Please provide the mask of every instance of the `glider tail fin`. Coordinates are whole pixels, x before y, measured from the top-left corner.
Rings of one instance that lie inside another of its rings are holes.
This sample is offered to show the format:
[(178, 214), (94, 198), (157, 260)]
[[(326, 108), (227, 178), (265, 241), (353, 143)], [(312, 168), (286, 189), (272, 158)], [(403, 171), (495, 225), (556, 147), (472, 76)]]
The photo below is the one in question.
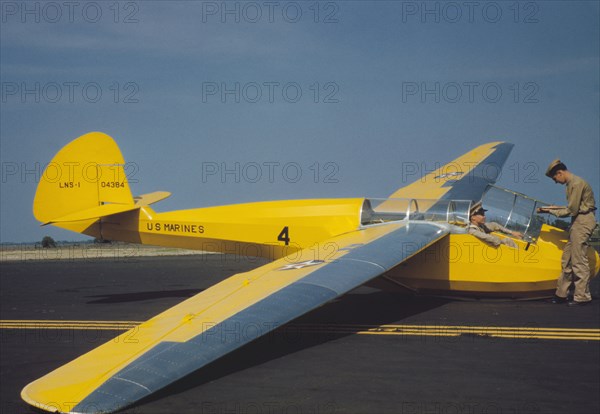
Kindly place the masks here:
[(62, 148), (46, 167), (37, 188), (33, 205), (33, 215), (44, 224), (53, 224), (63, 228), (92, 235), (99, 233), (93, 228), (99, 217), (137, 209), (131, 193), (125, 170), (125, 162), (118, 146), (110, 136), (99, 132), (91, 132), (74, 140)]

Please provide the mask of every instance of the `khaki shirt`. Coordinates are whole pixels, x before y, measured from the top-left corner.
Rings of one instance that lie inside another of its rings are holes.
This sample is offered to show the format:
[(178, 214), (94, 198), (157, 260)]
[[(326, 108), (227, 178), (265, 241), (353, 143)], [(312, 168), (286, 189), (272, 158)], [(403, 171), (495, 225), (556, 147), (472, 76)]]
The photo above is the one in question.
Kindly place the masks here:
[(511, 231), (497, 223), (493, 222), (489, 222), (491, 223), (486, 223), (481, 226), (478, 226), (472, 223), (467, 226), (467, 232), (473, 235), (481, 240), (490, 244), (495, 247), (497, 247), (502, 244), (505, 244), (512, 247), (516, 247), (516, 244), (510, 239), (502, 239), (499, 237), (489, 233), (495, 232), (499, 232), (507, 234), (511, 234)]
[(593, 191), (588, 183), (581, 178), (573, 174), (566, 185), (567, 208), (565, 208), (550, 210), (550, 213), (556, 216), (561, 217), (569, 216), (574, 217), (580, 214), (595, 210), (595, 203)]

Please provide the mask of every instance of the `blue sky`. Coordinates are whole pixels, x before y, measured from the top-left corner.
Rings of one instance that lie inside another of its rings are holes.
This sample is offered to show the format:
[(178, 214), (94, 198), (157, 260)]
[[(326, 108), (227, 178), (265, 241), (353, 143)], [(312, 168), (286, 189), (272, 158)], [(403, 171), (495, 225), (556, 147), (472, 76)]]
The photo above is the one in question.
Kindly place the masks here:
[(245, 2), (157, 1), (1, 2), (0, 73), (1, 77), (0, 142), (2, 169), (0, 209), (1, 242), (37, 241), (47, 234), (59, 240), (82, 240), (83, 236), (49, 227), (40, 228), (30, 211), (39, 173), (63, 145), (88, 131), (102, 131), (114, 137), (131, 167), (132, 189), (136, 195), (157, 190), (171, 191), (174, 196), (154, 206), (159, 211), (274, 199), (360, 196), (384, 197), (415, 179), (405, 171), (432, 169), (485, 142), (503, 140), (516, 144), (498, 184), (552, 203), (564, 204), (564, 189), (542, 176), (548, 163), (558, 156), (600, 194), (600, 123), (599, 2), (548, 1), (518, 2), (307, 1)]

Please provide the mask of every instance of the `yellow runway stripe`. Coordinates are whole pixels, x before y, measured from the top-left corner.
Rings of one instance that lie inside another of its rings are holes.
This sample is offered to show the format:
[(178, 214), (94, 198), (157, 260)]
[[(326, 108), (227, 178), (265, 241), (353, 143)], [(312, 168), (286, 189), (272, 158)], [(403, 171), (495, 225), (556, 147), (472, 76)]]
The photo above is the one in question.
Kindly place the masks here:
[(142, 323), (139, 321), (91, 321), (43, 320), (0, 320), (0, 329), (74, 329), (89, 330), (93, 329), (100, 330), (129, 330)]
[[(520, 327), (475, 326), (461, 325), (450, 326), (440, 325), (374, 325), (322, 324), (291, 324), (282, 328), (299, 333), (346, 334), (373, 335), (420, 336), (454, 337), (464, 335), (516, 339), (588, 340), (600, 341), (600, 329), (576, 328)], [(0, 320), (0, 329), (42, 329), (107, 330), (131, 330), (143, 322), (137, 321), (87, 321), (65, 320)]]
[(588, 328), (547, 328), (535, 326), (521, 327), (476, 326), (462, 325), (447, 326), (441, 325), (345, 325), (297, 324), (296, 327), (301, 327), (307, 329), (326, 329), (341, 330), (345, 329), (354, 331), (357, 330), (366, 330), (371, 331), (375, 330), (382, 331), (391, 331), (408, 330), (410, 329), (423, 331), (427, 330), (432, 331), (457, 331), (462, 332), (466, 331), (470, 332), (479, 331), (493, 331), (530, 332), (534, 331), (539, 333), (546, 332), (561, 333), (559, 332), (570, 333), (576, 332), (587, 333), (593, 333), (600, 334), (600, 329)]
[(357, 325), (295, 325), (295, 329), (301, 332), (343, 333), (350, 334), (377, 335), (420, 336), (455, 336), (468, 335), (520, 339), (551, 339), (574, 340), (600, 340), (600, 329), (572, 328), (515, 327), (475, 326), (408, 325), (383, 325), (379, 326)]

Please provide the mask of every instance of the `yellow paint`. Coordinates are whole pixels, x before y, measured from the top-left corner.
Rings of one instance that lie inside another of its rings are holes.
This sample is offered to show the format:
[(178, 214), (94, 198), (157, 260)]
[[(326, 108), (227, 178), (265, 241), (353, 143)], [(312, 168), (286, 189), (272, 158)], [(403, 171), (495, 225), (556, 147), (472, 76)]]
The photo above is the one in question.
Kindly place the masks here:
[(104, 204), (80, 211), (75, 212), (62, 217), (58, 217), (48, 222), (44, 223), (44, 225), (49, 224), (55, 224), (69, 222), (76, 222), (89, 220), (91, 219), (96, 220), (102, 217), (110, 215), (122, 213), (138, 209), (138, 206), (130, 204)]
[[(157, 213), (148, 207), (102, 220), (101, 231), (102, 237), (109, 240), (121, 240), (138, 243), (233, 254), (243, 257), (263, 257), (275, 259), (294, 254), (302, 256), (309, 255), (318, 247), (318, 243), (334, 236), (356, 230), (359, 226), (360, 214), (363, 199), (315, 199), (262, 202), (161, 213)], [(287, 229), (284, 237), (281, 232)], [(309, 251), (299, 253), (305, 249)]]
[(47, 166), (39, 182), (34, 200), (33, 209), (34, 216), (41, 222), (48, 222), (58, 217), (95, 207), (103, 203), (134, 204), (125, 172), (123, 167), (125, 162), (119, 148), (112, 138), (105, 134), (98, 132), (92, 132), (79, 137), (61, 149)]
[(170, 197), (171, 193), (163, 191), (157, 191), (155, 192), (135, 197), (135, 204), (138, 206), (146, 206), (157, 202)]
[(289, 325), (296, 333), (308, 333), (315, 332), (319, 333), (373, 335), (418, 336), (445, 337), (457, 337), (463, 335), (472, 335), (484, 337), (490, 337), (514, 339), (537, 339), (560, 340), (587, 340), (600, 341), (600, 329), (568, 328), (550, 328), (533, 326), (529, 327), (507, 327), (485, 326), (451, 325), (447, 326), (441, 325), (315, 325), (300, 325)]
[(65, 330), (69, 329), (78, 330), (80, 329), (85, 330), (128, 330), (134, 328), (142, 322), (136, 321), (76, 321), (60, 320), (56, 321), (48, 320), (0, 320), (0, 329), (29, 329), (33, 330), (40, 329), (52, 329)]
[[(230, 253), (242, 256), (260, 256), (278, 260), (249, 272), (235, 275), (164, 312), (26, 386), (21, 393), (25, 401), (42, 409), (68, 411), (110, 377), (162, 341), (186, 341), (320, 268), (323, 264), (298, 269), (278, 270), (290, 263), (316, 259), (330, 261), (346, 254), (345, 246), (369, 243), (403, 225), (397, 222), (360, 229), (362, 198), (273, 201), (203, 208), (160, 213), (147, 206), (169, 195), (164, 191), (133, 198), (125, 175), (124, 160), (115, 142), (105, 134), (94, 132), (78, 138), (59, 151), (47, 168), (38, 186), (33, 206), (34, 215), (40, 221), (96, 237), (147, 244)], [(519, 250), (513, 251), (505, 246), (493, 250), (468, 234), (451, 234), (391, 271), (389, 277), (416, 290), (457, 291), (469, 294), (500, 293), (511, 295), (535, 294), (552, 290), (560, 269), (560, 254), (566, 233), (546, 226), (537, 244), (524, 251), (525, 243), (519, 241)], [(456, 171), (466, 174), (490, 154), (498, 143), (490, 143), (481, 146), (412, 184), (395, 192), (392, 197), (437, 199), (446, 193), (445, 183)], [(597, 273), (599, 263), (597, 253), (592, 264)]]
[[(600, 329), (592, 328), (558, 328), (531, 326), (525, 327), (472, 326), (466, 325), (412, 325), (408, 324), (364, 325), (338, 324), (288, 324), (285, 329), (291, 330), (295, 333), (349, 334), (412, 336), (428, 336), (441, 337), (450, 336), (473, 335), (484, 337), (497, 337), (513, 339), (542, 339), (565, 340), (600, 340)], [(88, 330), (96, 329), (103, 330), (123, 330), (132, 328), (142, 323), (130, 321), (42, 321), (20, 320), (0, 320), (0, 329), (65, 329)]]
[[(26, 386), (22, 392), (22, 398), (29, 403), (44, 409), (57, 404), (61, 404), (62, 409), (74, 402), (78, 402), (123, 368), (161, 341), (186, 341), (206, 331), (217, 324), (320, 268), (323, 264), (298, 269), (284, 270), (279, 269), (298, 260), (287, 257), (273, 262), (252, 271), (235, 275), (186, 300), (97, 348)], [(350, 233), (334, 238), (330, 242), (337, 248), (333, 254), (325, 248), (318, 249), (318, 256), (323, 257), (330, 255), (329, 260), (334, 260), (347, 254), (348, 250), (340, 250), (353, 244), (370, 243), (403, 225), (398, 223), (387, 226), (374, 227), (363, 231)]]
[[(425, 250), (417, 256), (408, 260), (388, 274), (390, 278), (411, 289), (424, 292), (434, 291), (439, 294), (456, 292), (461, 295), (478, 296), (542, 297), (551, 295), (556, 288), (556, 281), (560, 274), (562, 252), (567, 236), (566, 232), (550, 226), (543, 225), (537, 244), (530, 244), (527, 251), (527, 242), (513, 239), (519, 245), (517, 250), (504, 245), (497, 247), (490, 246), (470, 234), (451, 234)], [(591, 246), (588, 251), (590, 262), (590, 272), (595, 275), (600, 265), (598, 254)], [(498, 233), (498, 237), (508, 237)]]
[[(399, 189), (390, 195), (389, 198), (427, 199), (436, 200), (444, 196), (452, 187), (444, 187), (447, 181), (457, 179), (465, 176), (475, 168), (475, 166), (492, 154), (495, 146), (503, 142), (492, 142), (480, 146), (450, 162), (410, 184)], [(462, 174), (458, 176), (452, 174)], [(423, 209), (428, 206), (422, 206)]]

